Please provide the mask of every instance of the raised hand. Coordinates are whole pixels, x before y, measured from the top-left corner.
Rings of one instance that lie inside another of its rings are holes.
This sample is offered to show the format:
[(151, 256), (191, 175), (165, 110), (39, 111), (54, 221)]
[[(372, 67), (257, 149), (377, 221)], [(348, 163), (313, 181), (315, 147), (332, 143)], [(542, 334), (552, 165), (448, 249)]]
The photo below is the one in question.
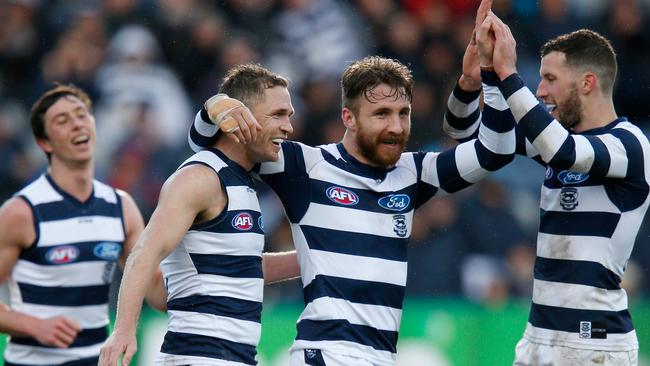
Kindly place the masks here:
[(495, 37), (495, 43), (493, 55), (493, 62), (495, 71), (502, 80), (517, 72), (516, 65), (517, 58), (516, 49), (516, 42), (509, 27), (493, 14), (494, 19), (492, 22), (492, 27)]
[(68, 348), (69, 346), (74, 340), (80, 330), (79, 324), (74, 320), (61, 316), (39, 320), (32, 336), (41, 344), (47, 346), (53, 346), (59, 348)]
[(216, 124), (227, 136), (238, 142), (248, 143), (254, 141), (257, 136), (257, 131), (261, 130), (261, 126), (246, 106), (237, 99), (230, 98), (224, 94), (217, 94), (206, 101), (204, 106), (212, 122)]
[(463, 56), (462, 69), (462, 74), (459, 83), (460, 87), (465, 90), (477, 90), (481, 88), (480, 64), (479, 53), (476, 40), (476, 32), (487, 16), (490, 12), (492, 0), (482, 0), (477, 11), (475, 22), (475, 27), (472, 36)]
[(493, 69), (493, 55), (495, 44), (495, 36), (492, 27), (495, 16), (491, 11), (481, 24), (476, 32), (476, 38), (478, 50), (479, 51), (480, 67), (486, 69)]

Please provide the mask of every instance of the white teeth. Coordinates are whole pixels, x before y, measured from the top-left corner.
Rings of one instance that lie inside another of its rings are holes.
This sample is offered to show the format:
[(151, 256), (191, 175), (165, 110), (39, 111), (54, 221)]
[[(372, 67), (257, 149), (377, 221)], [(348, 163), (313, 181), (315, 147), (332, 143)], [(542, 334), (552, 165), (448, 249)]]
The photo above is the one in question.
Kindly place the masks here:
[(87, 142), (89, 140), (89, 136), (87, 135), (81, 135), (73, 139), (73, 143), (78, 144), (76, 143), (80, 143)]
[(283, 138), (276, 138), (271, 140), (273, 141), (272, 142), (277, 144), (281, 144), (284, 140)]
[(554, 110), (558, 107), (554, 104), (545, 103), (544, 105), (546, 109), (549, 113), (554, 111)]

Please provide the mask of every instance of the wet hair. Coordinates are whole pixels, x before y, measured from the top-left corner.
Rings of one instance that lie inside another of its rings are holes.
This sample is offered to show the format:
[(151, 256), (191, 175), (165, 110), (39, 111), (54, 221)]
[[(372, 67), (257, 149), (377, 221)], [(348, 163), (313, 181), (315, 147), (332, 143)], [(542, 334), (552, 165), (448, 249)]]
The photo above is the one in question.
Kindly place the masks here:
[(81, 89), (72, 84), (62, 85), (59, 84), (48, 90), (33, 104), (29, 118), (32, 131), (36, 139), (47, 139), (47, 136), (45, 132), (45, 119), (44, 117), (48, 109), (60, 99), (67, 96), (72, 96), (80, 100), (86, 107), (91, 114), (92, 112), (92, 102), (87, 94)]
[(359, 97), (363, 96), (366, 100), (370, 101), (371, 91), (380, 84), (386, 84), (394, 89), (394, 95), (396, 99), (400, 97), (405, 96), (410, 102), (412, 99), (414, 82), (411, 72), (408, 67), (396, 60), (377, 56), (370, 56), (353, 63), (346, 68), (342, 76), (341, 84), (342, 104), (342, 108), (348, 108), (357, 114), (358, 108), (357, 102)]
[(225, 76), (218, 92), (227, 94), (229, 97), (237, 99), (250, 108), (252, 104), (259, 102), (263, 96), (264, 90), (278, 86), (288, 88), (288, 80), (281, 76), (272, 72), (258, 63), (251, 63), (238, 65), (230, 69)]
[(567, 65), (572, 69), (579, 72), (590, 71), (597, 75), (601, 85), (601, 90), (611, 96), (617, 73), (617, 68), (616, 54), (612, 46), (610, 41), (598, 33), (594, 31), (586, 29), (582, 29), (556, 37), (542, 46), (541, 51), (541, 58), (552, 52), (560, 52), (565, 54)]

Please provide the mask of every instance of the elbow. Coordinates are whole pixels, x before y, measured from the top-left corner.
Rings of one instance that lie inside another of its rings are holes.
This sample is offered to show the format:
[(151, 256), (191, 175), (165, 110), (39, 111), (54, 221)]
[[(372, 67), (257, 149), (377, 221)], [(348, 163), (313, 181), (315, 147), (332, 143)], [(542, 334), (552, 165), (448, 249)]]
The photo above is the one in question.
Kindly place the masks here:
[(495, 171), (505, 166), (514, 160), (514, 154), (494, 154), (490, 157), (485, 159), (484, 160), (481, 165), (485, 169), (489, 171)]

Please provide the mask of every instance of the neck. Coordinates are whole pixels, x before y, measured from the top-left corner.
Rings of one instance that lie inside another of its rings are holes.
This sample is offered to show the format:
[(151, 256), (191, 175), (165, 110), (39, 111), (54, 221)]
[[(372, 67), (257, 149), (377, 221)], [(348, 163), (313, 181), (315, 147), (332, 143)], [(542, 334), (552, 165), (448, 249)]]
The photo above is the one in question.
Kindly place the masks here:
[(225, 136), (221, 136), (217, 141), (214, 146), (222, 152), (231, 160), (235, 162), (248, 171), (252, 169), (255, 163), (250, 157), (247, 153), (247, 151), (242, 143), (238, 143), (231, 140)]
[(349, 154), (353, 157), (358, 161), (364, 164), (371, 166), (378, 166), (378, 165), (370, 161), (362, 154), (360, 149), (358, 145), (355, 140), (355, 136), (352, 135), (349, 130), (345, 132), (343, 139), (341, 141), (348, 154)]
[(48, 172), (50, 176), (59, 187), (72, 196), (83, 202), (87, 200), (92, 193), (93, 188), (94, 166), (92, 161), (78, 164), (66, 164), (53, 158), (48, 168)]
[(612, 99), (599, 97), (594, 100), (583, 103), (584, 107), (582, 113), (582, 122), (573, 128), (574, 131), (578, 133), (589, 130), (605, 126), (618, 118)]

